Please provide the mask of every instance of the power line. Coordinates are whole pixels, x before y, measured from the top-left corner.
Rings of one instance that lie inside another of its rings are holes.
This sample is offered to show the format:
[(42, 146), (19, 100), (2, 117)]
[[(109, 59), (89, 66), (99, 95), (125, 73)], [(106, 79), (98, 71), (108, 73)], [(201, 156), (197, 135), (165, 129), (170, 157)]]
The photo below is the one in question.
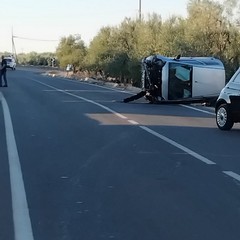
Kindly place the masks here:
[(37, 39), (24, 37), (16, 36), (11, 36), (14, 38), (26, 40), (35, 41), (39, 41), (52, 42), (56, 42), (60, 40), (53, 40), (41, 39)]

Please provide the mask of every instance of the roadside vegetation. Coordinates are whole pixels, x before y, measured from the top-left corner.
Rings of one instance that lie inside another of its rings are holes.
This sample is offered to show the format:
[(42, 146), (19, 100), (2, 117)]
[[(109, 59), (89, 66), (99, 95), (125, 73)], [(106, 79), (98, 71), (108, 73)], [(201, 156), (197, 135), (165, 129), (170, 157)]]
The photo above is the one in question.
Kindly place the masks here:
[(18, 54), (18, 63), (23, 64), (59, 66), (61, 68), (66, 69), (67, 64), (72, 64), (74, 72), (100, 75), (105, 79), (109, 77), (123, 83), (131, 83), (135, 86), (140, 86), (140, 62), (143, 57), (153, 54), (158, 54), (175, 57), (179, 54), (183, 56), (210, 56), (218, 58), (222, 60), (226, 69), (226, 78), (228, 80), (239, 66), (240, 60), (240, 29), (239, 0), (225, 0), (221, 1), (205, 0), (189, 0), (187, 7), (188, 16), (184, 18), (180, 16), (171, 16), (164, 22), (159, 14), (153, 13), (141, 19), (136, 19), (126, 18), (117, 26), (105, 26), (100, 30), (87, 47), (83, 41), (80, 34), (63, 37), (60, 41), (55, 53), (45, 53), (39, 54), (35, 53), (23, 54)]

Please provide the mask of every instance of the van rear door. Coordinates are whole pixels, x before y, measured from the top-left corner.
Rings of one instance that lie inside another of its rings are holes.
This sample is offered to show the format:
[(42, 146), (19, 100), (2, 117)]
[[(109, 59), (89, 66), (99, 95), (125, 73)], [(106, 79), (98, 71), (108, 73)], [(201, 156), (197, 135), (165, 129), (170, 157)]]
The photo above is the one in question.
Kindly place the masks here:
[(204, 67), (194, 66), (193, 69), (192, 93), (193, 98), (194, 97), (201, 97), (214, 96), (218, 96), (220, 92), (225, 85), (225, 70), (223, 69)]

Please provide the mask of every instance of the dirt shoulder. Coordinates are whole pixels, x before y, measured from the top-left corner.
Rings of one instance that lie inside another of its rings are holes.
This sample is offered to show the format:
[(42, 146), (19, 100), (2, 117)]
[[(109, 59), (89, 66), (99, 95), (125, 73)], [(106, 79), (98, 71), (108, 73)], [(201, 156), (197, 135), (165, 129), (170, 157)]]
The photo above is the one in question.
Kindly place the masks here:
[(84, 82), (86, 82), (90, 84), (94, 84), (102, 86), (105, 86), (110, 88), (114, 88), (119, 90), (133, 92), (133, 93), (137, 93), (141, 91), (141, 89), (133, 86), (130, 84), (115, 83), (115, 82), (103, 79), (102, 78), (98, 76), (95, 78), (89, 77), (84, 74), (77, 74), (79, 73), (74, 74), (73, 72), (69, 72), (58, 70), (50, 70), (43, 73), (45, 75), (53, 77), (59, 77), (74, 80)]

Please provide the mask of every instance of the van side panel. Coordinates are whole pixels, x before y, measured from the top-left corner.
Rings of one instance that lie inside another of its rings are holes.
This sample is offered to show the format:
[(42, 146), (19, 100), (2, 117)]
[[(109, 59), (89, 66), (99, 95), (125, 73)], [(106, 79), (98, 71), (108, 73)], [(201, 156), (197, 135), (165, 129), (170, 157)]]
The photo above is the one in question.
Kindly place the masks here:
[(192, 85), (193, 83), (192, 93), (193, 97), (206, 96), (218, 96), (222, 89), (225, 85), (225, 70), (220, 68), (216, 68), (198, 67), (194, 66), (193, 71), (193, 78)]

